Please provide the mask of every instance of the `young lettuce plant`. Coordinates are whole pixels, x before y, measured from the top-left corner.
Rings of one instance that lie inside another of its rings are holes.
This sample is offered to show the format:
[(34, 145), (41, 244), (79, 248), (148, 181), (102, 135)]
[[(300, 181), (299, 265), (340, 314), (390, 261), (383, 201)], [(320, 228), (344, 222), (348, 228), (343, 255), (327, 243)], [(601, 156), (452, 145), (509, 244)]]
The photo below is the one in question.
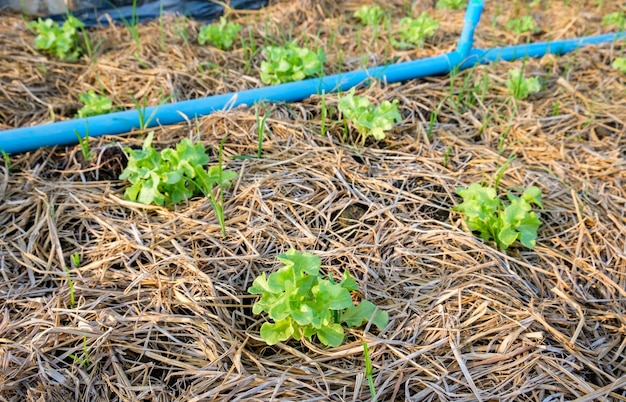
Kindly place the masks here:
[(354, 12), (354, 17), (360, 20), (361, 24), (371, 26), (378, 26), (382, 21), (386, 14), (384, 10), (380, 6), (376, 5), (364, 5)]
[(602, 26), (609, 26), (614, 25), (618, 27), (619, 29), (623, 30), (626, 26), (626, 11), (622, 10), (616, 12), (610, 13), (605, 15), (602, 20)]
[(537, 77), (526, 78), (521, 70), (517, 69), (512, 69), (508, 71), (507, 79), (505, 83), (506, 86), (515, 99), (525, 99), (531, 94), (539, 92), (541, 89), (541, 85)]
[(369, 136), (373, 136), (376, 140), (381, 140), (385, 138), (385, 132), (393, 128), (394, 123), (402, 121), (402, 118), (398, 110), (398, 100), (393, 100), (393, 102), (385, 101), (381, 102), (378, 106), (374, 107), (366, 97), (354, 96), (354, 88), (339, 99), (338, 109), (342, 114), (356, 129), (360, 133), (362, 145)]
[(104, 114), (110, 113), (113, 109), (112, 100), (107, 97), (108, 96), (96, 94), (94, 90), (90, 89), (87, 93), (80, 94), (79, 99), (83, 104), (82, 108), (78, 110), (77, 117), (82, 118)]
[[(211, 166), (207, 171), (203, 166), (210, 161), (201, 143), (194, 144), (188, 139), (184, 139), (176, 145), (176, 149), (167, 149), (157, 152), (152, 146), (154, 132), (150, 132), (146, 138), (141, 150), (125, 149), (128, 156), (128, 165), (120, 176), (120, 180), (128, 180), (132, 185), (125, 190), (124, 196), (126, 200), (134, 201), (144, 204), (169, 205), (178, 203), (200, 194), (210, 197), (215, 210), (216, 199), (212, 189), (217, 185), (220, 191), (230, 186), (232, 181), (237, 177), (236, 172), (223, 170), (221, 165)], [(220, 225), (223, 226), (223, 219), (220, 219)]]
[(51, 54), (61, 60), (70, 61), (75, 61), (84, 53), (80, 43), (79, 30), (83, 28), (85, 24), (73, 16), (69, 15), (61, 27), (51, 19), (42, 20), (41, 18), (28, 24), (28, 28), (33, 30), (37, 35), (35, 39), (35, 48), (39, 50), (43, 50)]
[(261, 81), (267, 84), (277, 84), (295, 81), (299, 81), (305, 78), (320, 75), (323, 71), (323, 64), (325, 57), (321, 50), (317, 53), (305, 48), (298, 47), (295, 43), (292, 42), (282, 47), (272, 46), (266, 47), (263, 52), (267, 60), (261, 63)]
[(199, 44), (203, 45), (206, 43), (211, 43), (223, 50), (229, 49), (238, 37), (238, 35), (242, 28), (242, 25), (229, 22), (222, 16), (219, 23), (212, 24), (203, 26), (199, 31), (198, 40)]
[(291, 249), (277, 258), (283, 265), (279, 270), (269, 275), (263, 273), (255, 279), (248, 292), (262, 296), (253, 306), (253, 314), (259, 314), (266, 311), (273, 323), (266, 322), (261, 326), (260, 336), (270, 345), (287, 340), (292, 336), (298, 341), (304, 337), (311, 341), (314, 334), (326, 346), (337, 347), (344, 341), (344, 330), (341, 324), (345, 323), (348, 327), (357, 327), (370, 321), (381, 330), (388, 326), (388, 313), (379, 309), (371, 302), (364, 300), (355, 306), (350, 293), (358, 289), (356, 282), (347, 271), (340, 282), (335, 282), (332, 277), (323, 280), (320, 276), (321, 258), (307, 252), (301, 253)]
[(612, 64), (612, 67), (617, 70), (624, 74), (626, 74), (626, 57), (617, 57)]
[(466, 5), (466, 0), (438, 0), (436, 4), (436, 8), (441, 9), (447, 9), (458, 10), (462, 8)]
[(507, 29), (516, 34), (519, 35), (531, 32), (537, 31), (538, 27), (535, 21), (531, 15), (527, 15), (522, 17), (514, 19), (509, 20), (506, 25), (506, 29)]
[(395, 46), (399, 48), (408, 48), (416, 46), (423, 46), (424, 42), (427, 37), (433, 36), (439, 27), (439, 23), (428, 15), (427, 13), (422, 13), (419, 17), (415, 19), (407, 17), (402, 19), (398, 30), (400, 37), (400, 41), (393, 40)]
[(510, 202), (508, 205), (499, 198), (496, 191), (493, 187), (485, 187), (475, 182), (467, 188), (457, 188), (456, 192), (463, 198), (463, 202), (452, 209), (461, 212), (465, 215), (465, 222), (470, 230), (479, 232), (482, 239), (486, 241), (494, 239), (498, 248), (504, 250), (517, 240), (525, 247), (532, 248), (536, 245), (537, 230), (541, 223), (536, 213), (531, 211), (533, 203), (543, 208), (541, 198), (541, 190), (535, 186), (527, 187), (520, 198), (510, 193), (506, 195)]

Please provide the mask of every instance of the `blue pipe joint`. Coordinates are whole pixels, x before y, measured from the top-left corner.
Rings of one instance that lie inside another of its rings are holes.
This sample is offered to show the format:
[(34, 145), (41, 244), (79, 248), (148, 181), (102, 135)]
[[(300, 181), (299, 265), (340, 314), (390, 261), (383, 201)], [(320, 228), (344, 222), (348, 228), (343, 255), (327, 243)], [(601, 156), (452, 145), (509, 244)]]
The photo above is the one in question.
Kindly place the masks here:
[(464, 20), (464, 24), (457, 46), (457, 51), (463, 59), (467, 57), (473, 45), (475, 31), (481, 17), (484, 6), (484, 0), (470, 0), (466, 12)]

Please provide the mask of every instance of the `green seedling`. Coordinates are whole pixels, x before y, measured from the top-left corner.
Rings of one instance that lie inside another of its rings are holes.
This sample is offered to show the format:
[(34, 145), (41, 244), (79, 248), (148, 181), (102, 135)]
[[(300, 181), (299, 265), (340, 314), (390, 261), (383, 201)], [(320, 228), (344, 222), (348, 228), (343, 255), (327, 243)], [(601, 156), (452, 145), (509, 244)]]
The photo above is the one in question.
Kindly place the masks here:
[(516, 99), (525, 99), (531, 94), (539, 92), (541, 89), (541, 85), (537, 77), (526, 78), (521, 70), (516, 69), (509, 70), (505, 84), (511, 94)]
[(71, 277), (71, 272), (69, 267), (65, 266), (65, 270), (67, 274), (67, 279), (69, 291), (70, 299), (70, 305), (72, 309), (75, 308), (75, 298), (74, 285), (73, 281)]
[(398, 30), (400, 37), (400, 41), (392, 40), (395, 47), (402, 48), (409, 48), (417, 46), (422, 47), (426, 38), (433, 36), (439, 27), (439, 23), (428, 15), (427, 13), (422, 13), (419, 17), (415, 19), (407, 17), (402, 19)]
[(10, 156), (7, 152), (2, 149), (0, 149), (0, 152), (2, 155), (6, 168), (10, 171), (12, 170), (12, 163), (10, 157)]
[(447, 9), (458, 10), (464, 8), (466, 4), (466, 0), (438, 0), (436, 4), (436, 8), (441, 9)]
[(119, 180), (128, 180), (132, 185), (125, 190), (124, 196), (126, 200), (135, 201), (143, 204), (172, 205), (189, 199), (201, 193), (207, 195), (212, 194), (212, 190), (215, 185), (226, 188), (230, 186), (230, 182), (236, 177), (236, 173), (231, 171), (222, 171), (220, 166), (213, 166), (206, 170), (203, 166), (209, 162), (209, 158), (202, 144), (194, 144), (188, 139), (184, 139), (173, 149), (165, 149), (159, 152), (155, 150), (152, 144), (154, 132), (150, 132), (146, 138), (141, 150), (125, 148), (128, 158), (128, 165), (121, 175)]
[(355, 18), (359, 19), (360, 23), (364, 25), (372, 26), (377, 27), (382, 21), (386, 14), (384, 10), (380, 6), (376, 5), (363, 5), (353, 14)]
[(80, 132), (79, 134), (78, 130), (74, 129), (75, 136), (77, 137), (83, 158), (86, 161), (90, 161), (95, 155), (94, 153), (90, 151), (89, 140), (89, 130), (87, 129), (84, 137), (81, 137)]
[(334, 347), (340, 346), (344, 339), (344, 329), (341, 324), (345, 323), (348, 327), (357, 327), (370, 321), (381, 330), (388, 326), (388, 313), (379, 309), (371, 302), (364, 300), (355, 305), (349, 292), (359, 290), (356, 282), (349, 273), (345, 272), (342, 280), (337, 283), (331, 277), (323, 280), (320, 276), (321, 259), (310, 253), (301, 253), (291, 249), (277, 258), (283, 265), (278, 271), (268, 275), (263, 273), (255, 279), (248, 292), (262, 296), (253, 306), (253, 314), (259, 314), (266, 311), (273, 323), (266, 322), (261, 326), (260, 336), (270, 345), (287, 340), (293, 336), (297, 340), (305, 338), (311, 341), (314, 334), (323, 345)]
[(376, 402), (376, 393), (375, 386), (373, 378), (373, 371), (371, 359), (368, 346), (366, 342), (363, 342), (364, 356), (366, 366), (366, 370), (365, 375), (367, 379), (370, 392), (371, 400), (372, 402)]
[(536, 245), (537, 230), (541, 223), (536, 213), (531, 211), (533, 203), (542, 208), (541, 191), (538, 187), (534, 186), (525, 189), (521, 197), (508, 193), (507, 198), (511, 201), (508, 205), (499, 198), (494, 187), (486, 187), (474, 182), (467, 188), (457, 188), (456, 192), (463, 198), (463, 202), (452, 209), (461, 212), (465, 215), (465, 221), (469, 229), (480, 233), (480, 237), (486, 241), (494, 239), (497, 247), (504, 250), (517, 240), (525, 247), (532, 248)]
[(626, 57), (618, 57), (620, 58), (616, 58), (612, 64), (612, 67), (622, 73), (626, 74)]
[(113, 104), (111, 99), (104, 95), (95, 94), (95, 90), (91, 89), (86, 93), (80, 94), (79, 99), (83, 104), (82, 108), (78, 110), (77, 117), (82, 118), (104, 114), (109, 113), (113, 111)]
[(73, 16), (69, 15), (61, 27), (51, 19), (42, 20), (41, 18), (28, 24), (28, 28), (34, 31), (37, 35), (35, 39), (35, 48), (39, 50), (43, 50), (61, 60), (68, 61), (76, 61), (83, 53), (83, 49), (80, 43), (79, 30), (84, 28), (84, 24), (79, 20)]
[(239, 33), (242, 29), (242, 25), (228, 22), (226, 18), (222, 16), (219, 23), (212, 24), (201, 27), (198, 37), (199, 44), (203, 45), (206, 43), (210, 43), (223, 50), (229, 49), (238, 37)]
[[(224, 200), (223, 195), (226, 188), (230, 187), (231, 181), (235, 179), (237, 175), (236, 172), (223, 170), (223, 147), (227, 136), (225, 136), (220, 143), (218, 151), (218, 164), (209, 168), (209, 175), (199, 175), (199, 179), (203, 193), (209, 197), (209, 200), (214, 210), (219, 223), (222, 235), (226, 236), (224, 212)], [(218, 195), (216, 196), (213, 190), (213, 186), (217, 185), (217, 189)]]
[(266, 121), (270, 114), (269, 110), (260, 118), (258, 111), (258, 107), (259, 106), (255, 105), (255, 114), (257, 129), (257, 158), (260, 159), (262, 155), (262, 149), (264, 137), (266, 126)]
[(602, 22), (602, 26), (617, 26), (622, 31), (626, 26), (626, 11), (621, 10), (611, 13), (607, 14), (603, 17)]
[(517, 35), (521, 35), (526, 33), (533, 32), (538, 30), (538, 26), (537, 26), (535, 21), (532, 16), (529, 15), (518, 18), (509, 20), (506, 24), (506, 29), (516, 34)]
[(267, 47), (263, 50), (266, 60), (261, 63), (261, 81), (267, 84), (277, 84), (295, 81), (299, 81), (305, 78), (320, 75), (323, 71), (323, 63), (325, 59), (323, 51), (314, 52), (308, 49), (299, 47), (292, 42), (283, 47), (271, 46)]
[(375, 107), (366, 97), (354, 96), (354, 87), (352, 90), (341, 97), (338, 104), (338, 109), (342, 114), (345, 120), (350, 122), (360, 134), (362, 144), (364, 144), (367, 138), (371, 136), (377, 140), (381, 140), (385, 138), (385, 132), (391, 130), (395, 122), (400, 122), (402, 118), (398, 110), (398, 100), (392, 100), (394, 102), (384, 101)]
[(90, 364), (89, 355), (87, 345), (87, 339), (86, 335), (84, 336), (83, 337), (83, 354), (80, 358), (78, 355), (74, 354), (69, 354), (68, 356), (78, 363), (84, 368), (89, 368)]

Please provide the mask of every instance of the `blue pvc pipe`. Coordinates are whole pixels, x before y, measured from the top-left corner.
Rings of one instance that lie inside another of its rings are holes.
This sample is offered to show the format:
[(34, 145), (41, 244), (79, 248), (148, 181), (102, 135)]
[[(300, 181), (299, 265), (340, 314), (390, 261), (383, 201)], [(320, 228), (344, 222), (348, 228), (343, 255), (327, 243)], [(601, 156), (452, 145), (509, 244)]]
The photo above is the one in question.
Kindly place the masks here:
[(473, 45), (473, 42), (475, 30), (480, 20), (484, 6), (484, 0), (470, 0), (465, 14), (463, 30), (462, 31), (457, 46), (457, 50), (463, 58), (467, 57)]
[(30, 151), (46, 146), (77, 144), (77, 133), (83, 138), (87, 134), (92, 137), (125, 133), (141, 127), (140, 114), (148, 120), (148, 127), (181, 123), (187, 118), (193, 118), (207, 115), (213, 112), (241, 105), (249, 105), (263, 101), (289, 102), (300, 101), (314, 94), (348, 90), (373, 78), (391, 83), (429, 76), (447, 74), (464, 59), (456, 52), (429, 58), (316, 78), (272, 86), (184, 101), (145, 108), (141, 113), (136, 110), (131, 110), (90, 117), (0, 131), (0, 149), (10, 154)]
[(575, 50), (588, 45), (592, 45), (610, 42), (626, 38), (626, 32), (615, 33), (591, 36), (586, 37), (528, 44), (487, 49), (472, 49), (459, 67), (461, 69), (470, 68), (478, 64), (484, 64), (501, 61), (509, 61), (527, 58), (531, 58), (541, 57), (547, 54), (561, 55)]

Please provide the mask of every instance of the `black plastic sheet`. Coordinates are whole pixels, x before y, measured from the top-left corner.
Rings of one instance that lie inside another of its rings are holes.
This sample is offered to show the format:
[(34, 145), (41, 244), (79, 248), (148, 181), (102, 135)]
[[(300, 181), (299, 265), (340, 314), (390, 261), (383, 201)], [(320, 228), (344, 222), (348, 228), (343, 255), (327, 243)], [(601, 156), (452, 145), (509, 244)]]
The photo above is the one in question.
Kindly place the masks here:
[[(79, 19), (88, 27), (103, 25), (108, 25), (110, 20), (116, 23), (125, 23), (138, 22), (155, 19), (166, 13), (172, 13), (187, 16), (205, 22), (210, 22), (220, 17), (224, 10), (223, 6), (209, 0), (202, 1), (198, 0), (189, 1), (183, 0), (157, 0), (159, 1), (137, 2), (134, 6), (130, 0), (130, 4), (115, 6), (109, 1), (103, 1), (90, 7), (81, 8), (71, 11), (72, 15)], [(228, 3), (232, 9), (259, 9), (265, 7), (269, 0), (233, 0)], [(49, 17), (58, 22), (62, 22), (67, 18), (67, 14), (57, 14)], [(129, 3), (128, 0), (120, 3)]]

